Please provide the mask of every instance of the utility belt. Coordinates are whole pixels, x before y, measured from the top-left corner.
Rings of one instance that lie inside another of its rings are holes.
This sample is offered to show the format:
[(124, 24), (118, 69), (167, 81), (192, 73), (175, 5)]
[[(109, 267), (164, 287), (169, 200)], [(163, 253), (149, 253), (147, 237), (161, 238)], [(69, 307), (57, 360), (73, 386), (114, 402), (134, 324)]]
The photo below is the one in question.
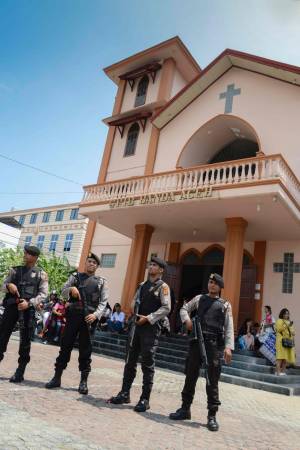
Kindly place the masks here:
[[(225, 345), (225, 340), (224, 333), (217, 330), (206, 327), (207, 328), (202, 328), (202, 330), (203, 338), (205, 342), (216, 343), (216, 345), (221, 347)], [(195, 328), (193, 326), (193, 330), (189, 333), (189, 339), (190, 343), (196, 342), (199, 340), (198, 339)]]
[(218, 347), (224, 347), (225, 345), (225, 340), (224, 333), (222, 332), (205, 330), (203, 332), (203, 337), (205, 342), (215, 345)]
[[(69, 307), (67, 308), (67, 312), (69, 311), (70, 313), (79, 314), (83, 314), (84, 310), (84, 308), (83, 304), (79, 301), (78, 300), (73, 302), (71, 300)], [(89, 306), (88, 304), (87, 308), (89, 313), (91, 314), (95, 312), (95, 308), (93, 306)]]

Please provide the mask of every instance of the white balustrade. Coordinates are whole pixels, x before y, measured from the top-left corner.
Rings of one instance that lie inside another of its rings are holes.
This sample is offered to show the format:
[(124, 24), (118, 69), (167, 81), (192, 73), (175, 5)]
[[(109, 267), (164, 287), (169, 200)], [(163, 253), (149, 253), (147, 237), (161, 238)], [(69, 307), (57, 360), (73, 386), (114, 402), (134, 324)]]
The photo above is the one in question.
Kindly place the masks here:
[(281, 181), (295, 199), (300, 203), (300, 185), (299, 181), (290, 169), (284, 160), (280, 155), (273, 155), (232, 162), (225, 162), (209, 165), (196, 167), (191, 169), (183, 169), (162, 174), (152, 175), (148, 177), (139, 177), (129, 180), (110, 182), (100, 185), (92, 185), (84, 188), (84, 195), (82, 200), (82, 204), (97, 202), (107, 202), (126, 197), (140, 196), (140, 195), (179, 191), (187, 189), (206, 188), (211, 186), (226, 187), (232, 185), (237, 186), (249, 183), (276, 179)]

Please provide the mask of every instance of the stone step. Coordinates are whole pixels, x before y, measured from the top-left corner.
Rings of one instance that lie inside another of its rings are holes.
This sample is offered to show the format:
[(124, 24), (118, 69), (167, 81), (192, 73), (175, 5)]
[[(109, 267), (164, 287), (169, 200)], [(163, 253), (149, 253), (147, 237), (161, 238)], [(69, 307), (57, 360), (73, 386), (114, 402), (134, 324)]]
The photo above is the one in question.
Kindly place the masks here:
[(272, 366), (272, 365), (269, 361), (264, 358), (259, 357), (249, 356), (242, 354), (233, 352), (233, 359), (239, 361), (255, 364), (263, 365), (268, 366)]
[[(221, 381), (254, 389), (259, 389), (285, 395), (300, 395), (300, 383), (298, 378), (298, 382), (285, 384), (280, 383), (283, 378), (288, 382), (291, 377), (289, 376), (285, 377), (277, 377), (274, 375), (268, 375), (274, 382), (267, 381), (261, 379), (264, 374), (260, 373), (255, 374), (256, 373), (250, 371), (237, 369), (239, 376), (233, 373), (228, 373), (228, 368), (232, 372), (236, 369), (233, 365), (231, 366), (223, 366), (221, 377)], [(166, 355), (159, 352), (157, 352), (156, 359), (156, 366), (162, 368), (182, 373), (184, 370), (184, 358), (178, 358), (174, 361), (171, 356), (167, 361)], [(113, 357), (125, 360), (125, 346), (121, 348), (117, 345), (110, 348), (101, 347), (101, 343), (94, 348), (94, 352), (107, 356)], [(273, 369), (270, 367), (258, 366), (263, 369)], [(254, 373), (255, 378), (251, 377)], [(293, 381), (297, 379), (292, 377)], [(257, 375), (259, 379), (255, 379)], [(255, 366), (252, 363), (251, 366)], [(242, 374), (247, 376), (241, 376)]]
[(258, 389), (274, 393), (286, 395), (290, 396), (293, 395), (300, 395), (300, 384), (286, 385), (275, 384), (261, 381), (259, 380), (254, 380), (246, 378), (239, 376), (230, 375), (225, 373), (221, 373), (220, 380), (224, 382), (242, 386), (253, 389)]
[(264, 357), (262, 355), (258, 355), (257, 352), (256, 352), (252, 350), (243, 350), (238, 349), (234, 350), (235, 355), (236, 354), (240, 354), (246, 356), (260, 357), (260, 358)]
[(254, 372), (261, 373), (273, 374), (274, 372), (274, 368), (275, 367), (266, 365), (250, 363), (243, 361), (232, 359), (232, 361), (229, 367), (233, 367), (237, 369), (241, 369)]
[[(171, 352), (167, 349), (159, 347), (157, 351), (156, 359), (160, 359), (164, 360), (169, 363), (172, 363), (184, 365), (187, 354), (187, 352), (179, 351)], [(274, 371), (273, 367), (269, 366), (260, 365), (254, 364), (250, 364), (246, 362), (237, 361), (233, 360), (230, 367), (263, 373), (268, 373), (272, 374)], [(112, 350), (116, 352), (120, 351), (121, 354), (125, 354), (125, 343), (119, 344), (115, 339), (115, 342), (98, 342), (94, 344), (101, 349)]]
[(252, 380), (255, 380), (275, 384), (285, 385), (290, 384), (295, 384), (300, 383), (300, 377), (296, 375), (276, 376), (278, 375), (273, 374), (259, 373), (247, 370), (239, 369), (234, 367), (228, 366), (223, 366), (222, 371), (224, 373)]
[[(121, 335), (113, 335), (109, 333), (103, 332), (100, 336), (99, 332), (96, 337), (95, 335), (94, 342), (108, 342), (113, 343), (117, 342), (121, 345), (126, 343), (127, 339), (127, 336)], [(170, 343), (166, 340), (160, 339), (159, 342), (159, 346), (162, 348), (169, 349), (166, 351), (181, 351), (186, 352), (188, 348), (187, 343), (183, 345), (178, 345), (175, 343)]]
[[(238, 376), (230, 375), (222, 372), (220, 380), (224, 382), (254, 389), (258, 389), (266, 391), (280, 394), (285, 395), (300, 395), (300, 384), (286, 385), (282, 385), (255, 380)], [(158, 367), (177, 372), (183, 373), (184, 369), (184, 365), (180, 364), (173, 364), (157, 358), (156, 363), (156, 367)], [(106, 356), (114, 357), (120, 359), (124, 359), (124, 354), (121, 352), (103, 349), (100, 353)]]
[[(159, 347), (156, 354), (156, 360), (162, 360), (169, 364), (170, 363), (172, 363), (184, 365), (185, 363), (185, 354), (183, 355), (178, 354), (180, 353), (170, 354), (163, 352), (162, 353), (160, 348)], [(98, 342), (94, 344), (94, 348), (100, 349), (99, 350), (100, 354), (102, 350), (107, 354), (107, 352), (111, 351), (115, 353), (120, 353), (121, 355), (125, 355), (126, 348), (125, 346), (121, 346), (118, 344), (116, 344), (108, 342)]]

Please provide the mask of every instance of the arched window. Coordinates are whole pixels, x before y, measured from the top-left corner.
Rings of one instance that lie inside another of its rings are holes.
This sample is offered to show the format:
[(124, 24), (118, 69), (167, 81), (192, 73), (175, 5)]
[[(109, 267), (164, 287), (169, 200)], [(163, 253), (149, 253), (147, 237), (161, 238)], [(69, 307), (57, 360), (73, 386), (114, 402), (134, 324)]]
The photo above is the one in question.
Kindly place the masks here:
[(124, 153), (124, 156), (130, 156), (134, 155), (140, 127), (139, 127), (138, 123), (135, 123), (130, 126), (127, 136), (127, 140)]
[(149, 80), (148, 76), (144, 76), (139, 82), (138, 84), (136, 97), (135, 102), (135, 107), (140, 106), (145, 104)]

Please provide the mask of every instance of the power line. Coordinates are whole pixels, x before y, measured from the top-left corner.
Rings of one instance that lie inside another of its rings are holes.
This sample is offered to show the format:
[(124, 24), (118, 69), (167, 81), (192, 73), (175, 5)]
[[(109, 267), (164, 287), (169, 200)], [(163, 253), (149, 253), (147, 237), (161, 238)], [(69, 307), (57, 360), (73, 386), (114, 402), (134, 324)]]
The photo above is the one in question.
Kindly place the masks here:
[(18, 164), (32, 169), (40, 172), (50, 176), (56, 177), (56, 178), (82, 186), (82, 184), (78, 182), (71, 179), (66, 178), (55, 174), (51, 172), (39, 168), (23, 162), (9, 157), (5, 155), (1, 154), (0, 155), (1, 159), (2, 158)]

